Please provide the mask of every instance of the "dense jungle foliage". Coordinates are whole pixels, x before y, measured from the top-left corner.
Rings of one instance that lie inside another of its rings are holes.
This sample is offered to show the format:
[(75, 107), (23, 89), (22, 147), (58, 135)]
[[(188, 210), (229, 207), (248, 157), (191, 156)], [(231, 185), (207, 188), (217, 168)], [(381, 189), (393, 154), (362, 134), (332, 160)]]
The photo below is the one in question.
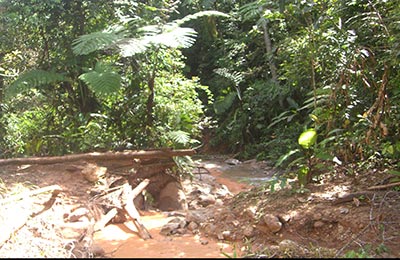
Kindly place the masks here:
[(340, 165), (353, 162), (369, 162), (398, 168), (400, 155), (400, 58), (400, 6), (397, 0), (257, 0), (177, 0), (120, 1), (100, 0), (0, 0), (0, 158), (36, 155), (57, 155), (77, 152), (165, 147), (190, 148), (202, 146), (203, 136), (211, 137), (210, 144), (217, 150), (236, 154), (243, 159), (255, 157), (275, 161), (278, 166), (295, 167), (305, 174), (329, 162)]

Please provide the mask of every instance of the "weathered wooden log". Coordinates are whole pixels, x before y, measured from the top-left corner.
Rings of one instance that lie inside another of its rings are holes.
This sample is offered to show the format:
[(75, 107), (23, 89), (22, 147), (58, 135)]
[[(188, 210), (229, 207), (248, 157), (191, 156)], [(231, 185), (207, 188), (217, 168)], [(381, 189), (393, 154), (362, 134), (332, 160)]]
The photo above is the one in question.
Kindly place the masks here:
[(69, 162), (81, 160), (110, 160), (133, 159), (170, 158), (176, 156), (188, 156), (193, 155), (197, 152), (192, 149), (183, 149), (179, 150), (165, 149), (161, 149), (159, 150), (145, 150), (135, 151), (113, 152), (107, 152), (103, 153), (95, 152), (91, 153), (75, 154), (61, 156), (43, 157), (12, 158), (10, 159), (0, 159), (0, 166), (9, 165), (36, 164), (51, 164)]
[[(152, 237), (150, 233), (143, 224), (140, 219), (140, 215), (137, 210), (135, 206), (134, 207), (133, 199), (144, 190), (149, 183), (150, 181), (147, 178), (143, 181), (137, 186), (132, 190), (130, 189), (130, 185), (126, 185), (124, 188), (125, 198), (124, 208), (127, 214), (132, 220), (134, 224), (137, 229), (139, 234), (144, 240), (151, 239)], [(129, 228), (130, 228), (128, 224), (127, 226)]]
[(118, 210), (115, 208), (113, 208), (97, 222), (94, 226), (94, 231), (98, 231), (103, 229), (106, 225), (112, 219), (118, 214)]

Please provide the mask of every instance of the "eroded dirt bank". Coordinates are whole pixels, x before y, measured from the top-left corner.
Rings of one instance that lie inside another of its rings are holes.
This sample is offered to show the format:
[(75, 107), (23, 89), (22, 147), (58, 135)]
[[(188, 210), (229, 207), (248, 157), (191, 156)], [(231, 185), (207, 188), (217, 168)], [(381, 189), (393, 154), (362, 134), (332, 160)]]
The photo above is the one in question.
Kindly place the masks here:
[[(275, 184), (275, 192), (270, 191), (271, 186), (266, 184), (253, 187), (234, 178), (227, 178), (223, 171), (226, 160), (215, 160), (214, 162), (206, 161), (196, 171), (193, 181), (185, 181), (183, 187), (187, 196), (188, 210), (163, 212), (151, 207), (141, 211), (141, 219), (152, 235), (153, 239), (144, 240), (121, 223), (107, 225), (102, 231), (94, 232), (87, 227), (93, 226), (92, 213), (88, 210), (94, 185), (86, 180), (83, 175), (68, 163), (63, 163), (44, 166), (33, 165), (1, 167), (0, 176), (3, 182), (2, 191), (11, 190), (16, 183), (22, 183), (33, 189), (57, 184), (63, 189), (51, 208), (32, 217), (18, 229), (14, 236), (0, 248), (1, 257), (40, 257), (46, 251), (46, 257), (121, 257), (160, 258), (189, 257), (193, 258), (237, 256), (271, 257), (340, 257), (344, 256), (385, 257), (400, 257), (400, 222), (398, 217), (400, 213), (400, 193), (392, 188), (369, 190), (372, 186), (381, 185), (382, 180), (390, 180), (391, 175), (384, 171), (366, 175), (360, 174), (348, 176), (338, 173), (323, 178), (317, 183), (310, 184), (306, 189), (298, 189), (290, 179), (286, 185)], [(41, 206), (36, 197), (30, 197), (14, 203), (4, 204), (1, 219), (2, 229), (14, 221), (25, 212), (38, 212), (34, 207)], [(250, 167), (260, 167), (267, 172), (271, 169), (264, 164), (257, 164), (252, 161)], [(119, 174), (120, 168), (109, 168), (110, 175)], [(48, 200), (49, 194), (38, 195), (44, 202)], [(61, 248), (69, 248), (66, 252)]]

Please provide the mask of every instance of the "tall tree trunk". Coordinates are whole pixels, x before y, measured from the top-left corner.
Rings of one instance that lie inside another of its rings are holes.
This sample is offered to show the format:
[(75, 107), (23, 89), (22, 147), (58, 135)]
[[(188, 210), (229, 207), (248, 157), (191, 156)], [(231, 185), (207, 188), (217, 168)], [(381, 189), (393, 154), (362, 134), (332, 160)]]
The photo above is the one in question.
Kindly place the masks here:
[(262, 18), (263, 20), (262, 24), (264, 33), (264, 40), (266, 47), (266, 51), (270, 69), (272, 79), (274, 82), (278, 82), (277, 68), (276, 67), (274, 61), (274, 57), (272, 48), (272, 44), (270, 36), (268, 30), (268, 20)]
[(155, 79), (155, 75), (153, 74), (149, 76), (148, 83), (148, 87), (150, 92), (147, 100), (146, 109), (146, 132), (149, 137), (150, 137), (151, 133), (151, 128), (152, 130), (154, 120), (153, 116), (154, 100), (155, 96), (154, 91)]

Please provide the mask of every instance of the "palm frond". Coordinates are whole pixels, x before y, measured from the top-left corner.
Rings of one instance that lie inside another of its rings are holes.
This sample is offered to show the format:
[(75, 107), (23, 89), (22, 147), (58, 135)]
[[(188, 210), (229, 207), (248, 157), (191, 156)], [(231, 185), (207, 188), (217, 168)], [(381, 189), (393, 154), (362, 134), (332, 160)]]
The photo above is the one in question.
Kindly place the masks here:
[(95, 70), (80, 75), (79, 78), (87, 84), (91, 89), (94, 93), (101, 95), (106, 95), (118, 91), (121, 85), (121, 76), (115, 72), (112, 66), (106, 63), (98, 62), (95, 67)]
[(124, 57), (128, 57), (132, 56), (136, 54), (142, 53), (147, 50), (147, 49), (150, 45), (150, 41), (148, 39), (142, 38), (138, 39), (134, 38), (128, 38), (120, 41), (116, 44), (120, 50), (120, 54)]
[(192, 20), (197, 19), (204, 16), (218, 16), (227, 18), (230, 17), (229, 15), (222, 12), (211, 10), (207, 10), (209, 11), (201, 11), (194, 14), (192, 14), (188, 15), (181, 19), (174, 20), (174, 21), (167, 24), (167, 25), (172, 26), (180, 26), (185, 23)]
[(36, 88), (40, 86), (56, 83), (67, 80), (63, 75), (59, 73), (41, 70), (32, 70), (22, 74), (12, 83), (6, 88), (5, 94), (6, 98), (10, 98), (15, 96), (20, 93), (29, 89)]
[(154, 44), (155, 45), (161, 45), (172, 48), (187, 48), (191, 47), (194, 43), (197, 35), (197, 33), (194, 29), (190, 28), (174, 27), (176, 28), (171, 28), (168, 30), (160, 34), (153, 36), (149, 39), (150, 43)]
[(115, 32), (96, 32), (80, 36), (72, 42), (72, 47), (74, 54), (79, 55), (85, 55), (93, 52), (99, 50), (104, 49), (109, 47), (118, 41), (122, 39), (122, 35)]

